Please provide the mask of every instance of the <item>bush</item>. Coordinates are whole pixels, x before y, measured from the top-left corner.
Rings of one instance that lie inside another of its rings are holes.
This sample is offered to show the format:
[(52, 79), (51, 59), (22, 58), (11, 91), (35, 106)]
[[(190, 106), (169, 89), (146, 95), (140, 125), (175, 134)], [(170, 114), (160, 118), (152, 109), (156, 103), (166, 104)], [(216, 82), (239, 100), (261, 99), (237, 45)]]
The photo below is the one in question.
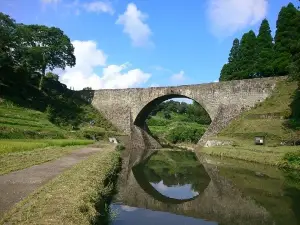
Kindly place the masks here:
[(117, 152), (118, 151), (122, 151), (126, 149), (124, 145), (122, 144), (118, 144), (116, 147)]
[(188, 125), (179, 124), (170, 130), (167, 135), (167, 140), (174, 144), (177, 143), (184, 142), (197, 143), (202, 135), (205, 133), (205, 129), (201, 127), (195, 127)]

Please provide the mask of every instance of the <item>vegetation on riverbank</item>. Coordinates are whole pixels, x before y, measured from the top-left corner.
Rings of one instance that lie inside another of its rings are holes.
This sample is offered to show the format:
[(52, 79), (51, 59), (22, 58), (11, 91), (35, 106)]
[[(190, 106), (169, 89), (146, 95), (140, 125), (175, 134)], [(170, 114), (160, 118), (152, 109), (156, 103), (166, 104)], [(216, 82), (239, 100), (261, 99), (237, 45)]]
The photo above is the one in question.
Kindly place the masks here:
[(109, 219), (109, 213), (108, 206), (115, 191), (115, 184), (120, 167), (120, 153), (114, 150), (114, 145), (107, 144), (102, 151), (81, 162), (57, 177), (19, 203), (5, 215), (0, 224), (34, 224), (38, 221), (39, 224), (76, 224), (80, 225), (89, 224), (105, 224)]
[[(281, 81), (278, 84), (273, 93), (269, 98), (252, 109), (243, 113), (233, 121), (213, 139), (222, 140), (229, 140), (233, 142), (233, 146), (219, 146), (206, 148), (202, 148), (200, 151), (208, 154), (233, 158), (272, 165), (297, 169), (300, 168), (300, 158), (299, 156), (300, 150), (299, 146), (283, 146), (280, 144), (284, 142), (292, 145), (296, 143), (300, 140), (300, 117), (299, 113), (300, 103), (300, 99), (295, 97), (299, 92), (297, 83), (289, 81)], [(254, 140), (255, 136), (264, 136), (266, 141), (265, 145), (261, 146), (254, 145)]]
[(41, 164), (50, 161), (57, 159), (81, 148), (83, 147), (81, 146), (77, 146), (59, 147), (55, 146), (57, 147), (49, 147), (41, 149), (37, 149), (29, 151), (20, 152), (16, 152), (5, 154), (0, 155), (0, 175), (6, 174), (15, 171), (27, 168), (32, 166)]
[(45, 139), (41, 140), (41, 139), (37, 140), (31, 139), (17, 139), (11, 140), (13, 139), (7, 140), (3, 139), (1, 140), (0, 141), (0, 155), (17, 152), (22, 152), (35, 150), (53, 146), (60, 147), (72, 146), (81, 145), (86, 145), (94, 143), (94, 141), (90, 140), (86, 140), (66, 139)]
[(198, 103), (194, 102), (192, 104), (188, 104), (184, 102), (178, 102), (170, 100), (172, 101), (167, 101), (157, 106), (157, 108), (153, 110), (146, 122), (150, 130), (154, 137), (158, 139), (162, 144), (166, 144), (170, 143), (174, 144), (181, 143), (192, 143), (194, 144), (198, 142), (200, 137), (204, 134), (207, 128), (211, 121), (209, 116), (207, 113)]

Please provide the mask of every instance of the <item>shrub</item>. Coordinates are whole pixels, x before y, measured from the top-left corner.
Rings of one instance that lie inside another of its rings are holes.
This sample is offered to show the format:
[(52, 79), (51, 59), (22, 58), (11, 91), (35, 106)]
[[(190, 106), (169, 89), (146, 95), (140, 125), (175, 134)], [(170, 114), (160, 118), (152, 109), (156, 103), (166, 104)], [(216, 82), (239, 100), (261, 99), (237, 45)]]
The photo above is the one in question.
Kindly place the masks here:
[(122, 151), (126, 149), (124, 145), (122, 144), (118, 144), (116, 147), (117, 152), (118, 151)]

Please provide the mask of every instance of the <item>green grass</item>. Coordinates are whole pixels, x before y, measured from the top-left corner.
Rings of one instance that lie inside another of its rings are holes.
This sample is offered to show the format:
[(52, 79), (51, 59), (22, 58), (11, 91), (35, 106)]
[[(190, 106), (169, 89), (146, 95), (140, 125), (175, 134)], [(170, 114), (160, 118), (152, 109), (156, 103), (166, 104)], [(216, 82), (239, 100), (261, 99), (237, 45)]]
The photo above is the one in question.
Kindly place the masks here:
[(109, 218), (109, 214), (107, 207), (114, 192), (116, 178), (120, 165), (119, 154), (112, 145), (107, 145), (105, 149), (98, 153), (81, 162), (57, 177), (19, 203), (2, 218), (0, 224), (72, 224), (76, 225), (93, 224), (105, 224)]
[(62, 139), (54, 139), (46, 140), (48, 139), (33, 140), (27, 139), (21, 140), (23, 139), (7, 140), (3, 139), (1, 140), (0, 141), (0, 155), (9, 153), (18, 152), (30, 151), (35, 149), (44, 148), (52, 146), (63, 147), (68, 146), (81, 145), (85, 145), (89, 144), (94, 143), (94, 141), (88, 140), (82, 140)]
[[(101, 139), (110, 135), (114, 135), (118, 133), (117, 131), (113, 130), (108, 130), (105, 128), (97, 126), (92, 127), (86, 126), (88, 125), (81, 126), (79, 130), (73, 131), (70, 130), (70, 127), (60, 127), (50, 122), (48, 117), (46, 113), (30, 109), (17, 106), (11, 103), (3, 101), (0, 105), (0, 139), (69, 139), (79, 139), (77, 138), (85, 139), (83, 138), (91, 139), (95, 136), (96, 138)], [(92, 115), (88, 115), (89, 117)]]
[[(300, 139), (300, 130), (290, 128), (286, 125), (295, 109), (291, 108), (291, 104), (294, 100), (294, 94), (298, 87), (297, 82), (284, 81), (280, 81), (277, 85), (272, 95), (263, 102), (257, 105), (252, 109), (241, 114), (238, 118), (233, 121), (213, 139), (222, 140), (230, 140), (234, 142), (233, 146), (228, 146), (203, 148), (199, 151), (212, 155), (228, 157), (248, 161), (261, 163), (270, 165), (286, 167), (296, 169), (300, 168), (300, 162), (298, 155), (300, 151), (300, 146), (282, 146), (279, 144), (283, 141)], [(254, 145), (254, 137), (262, 135), (266, 137), (266, 142), (264, 146), (258, 146)], [(287, 158), (288, 154), (295, 154), (294, 160)], [(295, 120), (299, 120), (299, 118), (292, 118)]]
[(5, 154), (0, 154), (0, 175), (6, 174), (15, 171), (27, 168), (36, 165), (40, 164), (57, 159), (68, 154), (81, 148), (83, 148), (78, 146), (59, 147), (55, 146), (57, 147), (48, 147), (43, 149), (39, 149), (28, 151), (20, 152), (16, 152)]
[[(235, 120), (217, 136), (224, 139), (237, 139), (248, 142), (250, 141), (253, 142), (255, 135), (262, 135), (266, 136), (267, 145), (272, 146), (278, 146), (282, 140), (290, 140), (294, 138), (300, 139), (300, 130), (290, 129), (284, 124), (289, 120), (288, 118), (292, 113), (291, 104), (293, 100), (295, 92), (298, 86), (296, 82), (280, 81), (275, 89), (273, 94), (263, 102), (259, 104), (254, 108), (244, 113), (239, 117)], [(269, 118), (262, 118), (267, 115), (269, 115)]]
[(4, 103), (0, 104), (0, 138), (9, 139), (36, 138), (34, 139), (47, 138), (65, 138), (73, 134), (68, 134), (69, 132), (53, 124), (48, 120), (47, 115), (43, 113), (38, 111), (16, 106), (11, 104)]
[[(292, 146), (272, 147), (249, 146), (247, 146), (239, 146), (235, 147), (231, 146), (222, 146), (205, 148), (201, 148), (199, 151), (206, 154), (211, 155), (222, 157), (226, 157), (236, 159), (252, 162), (275, 166), (281, 166), (284, 162), (284, 158), (286, 153), (300, 153), (299, 146)], [(295, 168), (292, 165), (291, 168)]]

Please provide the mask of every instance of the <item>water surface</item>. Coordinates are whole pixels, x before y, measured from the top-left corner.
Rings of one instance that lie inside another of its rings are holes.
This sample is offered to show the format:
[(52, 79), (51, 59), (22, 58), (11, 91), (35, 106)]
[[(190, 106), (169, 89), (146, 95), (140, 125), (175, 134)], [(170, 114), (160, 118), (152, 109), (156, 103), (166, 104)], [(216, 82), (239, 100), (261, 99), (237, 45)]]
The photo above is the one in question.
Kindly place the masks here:
[(300, 176), (298, 171), (282, 171), (277, 168), (235, 160), (223, 159), (199, 155), (189, 152), (158, 151), (149, 156), (143, 157), (138, 161), (123, 160), (127, 162), (119, 179), (119, 192), (111, 208), (115, 218), (112, 224), (116, 225), (133, 224), (179, 224), (220, 224), (224, 225), (245, 224), (260, 225), (258, 224), (295, 225), (300, 224)]

